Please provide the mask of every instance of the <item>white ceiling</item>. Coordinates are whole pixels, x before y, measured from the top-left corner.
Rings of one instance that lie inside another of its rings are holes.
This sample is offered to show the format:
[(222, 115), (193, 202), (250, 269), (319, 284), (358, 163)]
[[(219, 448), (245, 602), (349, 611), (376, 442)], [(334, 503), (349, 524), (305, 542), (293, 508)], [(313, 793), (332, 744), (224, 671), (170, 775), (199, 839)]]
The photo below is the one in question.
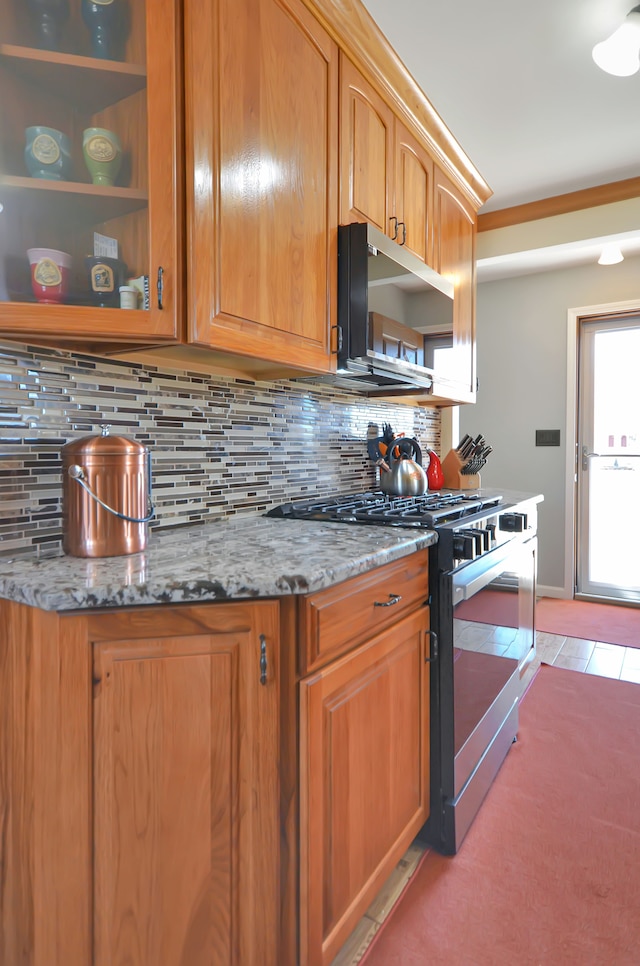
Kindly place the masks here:
[[(630, 77), (615, 77), (602, 72), (591, 59), (592, 46), (610, 35), (634, 5), (632, 0), (362, 0), (364, 4), (468, 156), (494, 192), (480, 213), (496, 210), (602, 184), (640, 176), (640, 72)], [(574, 251), (539, 254), (528, 263), (521, 256), (517, 267), (479, 264), (479, 280), (500, 275), (543, 270), (561, 254), (566, 265), (592, 261), (600, 240), (594, 240), (590, 249), (583, 244)], [(638, 243), (627, 231), (622, 252), (638, 254)]]
[(634, 5), (634, 0), (368, 0), (363, 0), (364, 4), (450, 130), (495, 193), (482, 208), (483, 212), (640, 175), (640, 73), (624, 78), (604, 74), (591, 59), (591, 48), (616, 28)]

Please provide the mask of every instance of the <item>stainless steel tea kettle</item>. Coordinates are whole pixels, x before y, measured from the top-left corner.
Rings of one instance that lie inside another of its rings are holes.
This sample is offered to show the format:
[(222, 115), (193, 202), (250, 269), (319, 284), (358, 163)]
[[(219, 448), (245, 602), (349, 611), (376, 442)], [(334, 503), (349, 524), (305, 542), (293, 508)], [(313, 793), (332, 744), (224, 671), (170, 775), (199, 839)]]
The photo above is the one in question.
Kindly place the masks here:
[(422, 465), (422, 455), (420, 447), (415, 439), (402, 437), (393, 441), (388, 449), (386, 462), (380, 462), (380, 481), (381, 489), (387, 494), (399, 496), (415, 496), (422, 495), (428, 488), (427, 477)]

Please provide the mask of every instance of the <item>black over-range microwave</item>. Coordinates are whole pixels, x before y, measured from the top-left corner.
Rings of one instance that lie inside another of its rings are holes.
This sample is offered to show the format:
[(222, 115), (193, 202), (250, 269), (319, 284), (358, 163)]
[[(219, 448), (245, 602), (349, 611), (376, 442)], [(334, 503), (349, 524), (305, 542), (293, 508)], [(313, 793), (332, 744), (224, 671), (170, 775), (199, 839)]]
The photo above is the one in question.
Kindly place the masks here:
[(338, 364), (336, 380), (339, 384), (371, 394), (393, 394), (428, 391), (432, 385), (434, 333), (442, 343), (442, 334), (453, 333), (454, 283), (435, 272), (411, 252), (370, 224), (359, 223), (338, 227)]

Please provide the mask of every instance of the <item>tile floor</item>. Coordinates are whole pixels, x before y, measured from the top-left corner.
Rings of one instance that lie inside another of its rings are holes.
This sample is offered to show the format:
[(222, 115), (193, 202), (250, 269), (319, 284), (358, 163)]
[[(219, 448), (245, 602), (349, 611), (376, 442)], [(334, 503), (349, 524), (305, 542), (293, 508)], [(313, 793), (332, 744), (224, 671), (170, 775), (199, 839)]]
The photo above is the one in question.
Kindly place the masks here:
[[(536, 657), (527, 670), (525, 678), (530, 680), (542, 662), (577, 671), (633, 682), (640, 684), (640, 649), (632, 648), (595, 641), (555, 635), (543, 632), (536, 632)], [(414, 873), (425, 847), (418, 842), (414, 842), (399, 863), (379, 894), (360, 921), (331, 966), (354, 966), (359, 963), (371, 941), (398, 899)], [(485, 643), (479, 647), (491, 647), (491, 640), (495, 641), (495, 635), (489, 625), (477, 625), (479, 637), (484, 635)]]

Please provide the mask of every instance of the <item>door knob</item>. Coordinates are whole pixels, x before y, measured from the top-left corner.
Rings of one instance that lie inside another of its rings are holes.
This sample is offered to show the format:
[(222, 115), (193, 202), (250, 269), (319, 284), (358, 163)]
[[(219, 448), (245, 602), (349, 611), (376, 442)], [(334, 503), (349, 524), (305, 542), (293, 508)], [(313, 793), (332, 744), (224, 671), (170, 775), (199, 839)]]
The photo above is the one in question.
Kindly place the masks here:
[(588, 447), (586, 445), (582, 447), (582, 469), (586, 471), (589, 467), (588, 461), (590, 457), (598, 457), (600, 454), (594, 452), (588, 451)]

